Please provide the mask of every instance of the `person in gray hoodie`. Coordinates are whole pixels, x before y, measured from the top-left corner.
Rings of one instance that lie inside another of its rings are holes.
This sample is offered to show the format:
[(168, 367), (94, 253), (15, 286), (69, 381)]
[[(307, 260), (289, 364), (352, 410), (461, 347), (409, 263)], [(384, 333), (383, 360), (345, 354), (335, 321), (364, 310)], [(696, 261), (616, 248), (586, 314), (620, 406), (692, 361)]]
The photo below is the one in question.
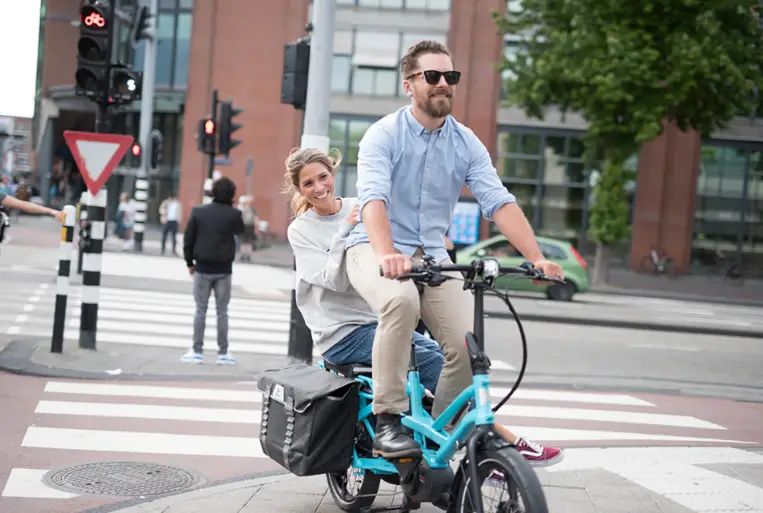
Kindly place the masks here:
[[(303, 149), (291, 153), (286, 163), (286, 191), (292, 194), (292, 210), (295, 216), (287, 231), (288, 239), (295, 256), (297, 281), (296, 288), (297, 305), (311, 331), (315, 345), (327, 361), (336, 365), (352, 363), (371, 364), (374, 335), (379, 317), (350, 285), (345, 268), (345, 242), (353, 226), (359, 221), (355, 198), (341, 198), (334, 195), (334, 176), (341, 157), (333, 157), (314, 149)], [(434, 394), (444, 357), (438, 343), (416, 332), (413, 337), (422, 384)]]
[[(356, 198), (343, 198), (335, 196), (335, 177), (341, 158), (338, 154), (334, 157), (315, 149), (299, 149), (291, 153), (286, 161), (285, 192), (292, 196), (291, 207), (295, 217), (286, 232), (296, 260), (296, 303), (311, 333), (314, 343), (326, 361), (338, 365), (353, 363), (371, 366), (375, 333), (378, 325), (378, 315), (351, 285), (346, 271), (345, 254), (347, 236), (359, 220)], [(413, 337), (421, 381), (425, 388), (434, 394), (445, 358), (437, 342), (415, 331)], [(527, 447), (533, 450), (519, 451), (532, 466), (547, 466), (563, 460), (563, 452), (559, 449), (544, 446), (517, 436), (504, 426), (496, 425), (496, 430), (509, 442), (520, 448)], [(374, 384), (386, 377), (373, 375)], [(490, 476), (497, 480), (501, 476)]]

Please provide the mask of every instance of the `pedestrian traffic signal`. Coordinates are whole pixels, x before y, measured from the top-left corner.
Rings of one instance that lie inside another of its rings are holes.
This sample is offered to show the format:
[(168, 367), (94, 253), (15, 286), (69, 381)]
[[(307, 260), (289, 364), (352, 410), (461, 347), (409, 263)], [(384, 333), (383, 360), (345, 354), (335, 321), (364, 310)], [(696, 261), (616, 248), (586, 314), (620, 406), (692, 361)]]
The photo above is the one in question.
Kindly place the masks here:
[(156, 130), (152, 130), (150, 138), (150, 170), (156, 170), (160, 164), (163, 158), (163, 137), (160, 131)]
[(197, 135), (197, 146), (200, 152), (210, 155), (216, 155), (216, 135), (217, 135), (215, 123), (211, 118), (202, 118), (199, 123)]
[(109, 66), (111, 58), (110, 52), (111, 20), (109, 7), (100, 1), (96, 0), (95, 2), (87, 1), (80, 9), (80, 35), (77, 46), (77, 68), (75, 74), (75, 80), (77, 92), (91, 98), (95, 98), (104, 93), (109, 79)]
[(109, 94), (116, 104), (122, 105), (130, 103), (141, 96), (142, 84), (142, 73), (134, 72), (129, 66), (121, 65), (117, 65), (112, 68), (111, 72)]
[(233, 106), (232, 101), (222, 102), (220, 110), (220, 124), (219, 129), (220, 133), (219, 142), (219, 153), (228, 157), (231, 150), (243, 142), (238, 140), (232, 138), (233, 133), (243, 127), (233, 122), (233, 118), (237, 115), (243, 112), (243, 109), (238, 109)]
[(132, 155), (136, 157), (139, 157), (141, 152), (141, 149), (139, 144), (138, 143), (134, 143), (132, 146), (131, 151)]

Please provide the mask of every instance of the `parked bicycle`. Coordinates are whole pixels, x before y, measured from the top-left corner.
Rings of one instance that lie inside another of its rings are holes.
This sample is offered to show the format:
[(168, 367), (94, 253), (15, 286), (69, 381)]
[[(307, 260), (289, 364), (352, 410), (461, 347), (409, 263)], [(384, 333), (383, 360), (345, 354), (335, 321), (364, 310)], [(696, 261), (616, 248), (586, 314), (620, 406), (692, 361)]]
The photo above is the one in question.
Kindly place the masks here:
[(653, 247), (650, 251), (648, 255), (643, 258), (641, 262), (640, 269), (643, 272), (658, 275), (666, 275), (670, 278), (676, 277), (675, 261), (664, 253), (660, 256), (656, 248)]
[(743, 262), (738, 253), (730, 257), (722, 250), (716, 249), (714, 253), (714, 263), (709, 270), (709, 276), (715, 276), (720, 275), (722, 281), (730, 281), (741, 286), (744, 282)]
[[(339, 508), (350, 513), (370, 511), (408, 511), (419, 508), (420, 503), (428, 502), (450, 513), (480, 513), (484, 512), (481, 485), (490, 479), (493, 490), (500, 483), (508, 492), (505, 498), (497, 501), (497, 511), (511, 513), (547, 513), (548, 509), (543, 489), (533, 469), (511, 445), (494, 432), (494, 413), (509, 400), (522, 381), (527, 363), (527, 340), (519, 317), (507, 295), (493, 289), (496, 278), (505, 274), (515, 274), (524, 278), (555, 282), (527, 263), (519, 267), (501, 267), (496, 259), (474, 260), (470, 265), (437, 265), (431, 259), (413, 267), (410, 273), (400, 276), (400, 280), (410, 279), (427, 286), (437, 286), (449, 279), (462, 279), (466, 288), (474, 291), (474, 331), (465, 335), (473, 376), (473, 384), (462, 392), (438, 418), (431, 417), (432, 402), (420, 383), (413, 345), (411, 351), (407, 390), (410, 401), (410, 413), (402, 417), (402, 424), (412, 431), (414, 439), (422, 446), (422, 459), (387, 460), (372, 454), (375, 421), (371, 409), (373, 398), (373, 382), (370, 368), (352, 365), (336, 366), (323, 361), (324, 368), (360, 382), (356, 438), (350, 468), (345, 472), (327, 474), (329, 489), (333, 499)], [(519, 328), (523, 351), (522, 363), (516, 382), (507, 395), (492, 408), (490, 402), (489, 358), (482, 348), (484, 341), (484, 315), (483, 304), (485, 292), (490, 292), (502, 298), (512, 313)], [(401, 487), (404, 497), (402, 507), (371, 509), (382, 480)], [(465, 446), (466, 454), (455, 472), (451, 469), (450, 460)], [(469, 407), (471, 402), (472, 407), (448, 434), (444, 427)], [(456, 276), (445, 274), (454, 271), (466, 274)], [(498, 482), (490, 477), (496, 475), (503, 477)]]

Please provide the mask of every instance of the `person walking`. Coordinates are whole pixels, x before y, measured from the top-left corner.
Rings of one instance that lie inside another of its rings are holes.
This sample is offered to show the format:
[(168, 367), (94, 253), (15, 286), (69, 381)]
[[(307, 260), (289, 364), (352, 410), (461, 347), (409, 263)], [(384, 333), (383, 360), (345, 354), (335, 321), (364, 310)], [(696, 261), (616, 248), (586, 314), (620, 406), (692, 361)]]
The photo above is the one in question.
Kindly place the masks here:
[(183, 362), (203, 363), (203, 347), (206, 324), (206, 314), (210, 295), (214, 290), (217, 320), (218, 365), (237, 363), (228, 348), (228, 305), (231, 297), (232, 281), (232, 266), (236, 253), (235, 236), (243, 233), (244, 225), (241, 211), (233, 206), (236, 190), (235, 184), (228, 177), (222, 177), (213, 183), (211, 192), (212, 202), (194, 207), (189, 218), (184, 235), (184, 257), (190, 274), (193, 278), (193, 290), (195, 309), (192, 348), (180, 358)]
[(172, 251), (173, 255), (177, 255), (176, 247), (177, 245), (177, 233), (182, 211), (182, 206), (174, 193), (170, 193), (166, 199), (161, 203), (159, 209), (160, 221), (163, 226), (161, 246), (161, 254), (165, 255), (167, 235), (171, 235)]

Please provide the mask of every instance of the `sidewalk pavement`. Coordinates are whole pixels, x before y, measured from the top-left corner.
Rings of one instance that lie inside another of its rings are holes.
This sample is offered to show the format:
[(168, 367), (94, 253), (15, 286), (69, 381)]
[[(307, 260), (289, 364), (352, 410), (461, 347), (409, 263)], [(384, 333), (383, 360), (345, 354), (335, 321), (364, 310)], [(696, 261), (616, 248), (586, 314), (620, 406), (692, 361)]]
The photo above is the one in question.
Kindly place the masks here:
[[(567, 449), (565, 461), (553, 467), (535, 470), (545, 491), (549, 512), (554, 513), (679, 513), (732, 511), (753, 511), (748, 500), (760, 493), (763, 486), (763, 458), (757, 452), (726, 448), (660, 448)], [(255, 476), (238, 481), (212, 485), (181, 494), (153, 499), (139, 499), (81, 512), (84, 513), (341, 513), (328, 491), (325, 476), (298, 477), (285, 473), (278, 475)], [(394, 486), (382, 482), (375, 507), (397, 505), (401, 502), (400, 493), (393, 497)], [(711, 478), (729, 483), (732, 475), (738, 491), (718, 489)], [(681, 460), (700, 455), (694, 460), (708, 469), (682, 464)], [(425, 503), (417, 512), (434, 513), (442, 510)]]

